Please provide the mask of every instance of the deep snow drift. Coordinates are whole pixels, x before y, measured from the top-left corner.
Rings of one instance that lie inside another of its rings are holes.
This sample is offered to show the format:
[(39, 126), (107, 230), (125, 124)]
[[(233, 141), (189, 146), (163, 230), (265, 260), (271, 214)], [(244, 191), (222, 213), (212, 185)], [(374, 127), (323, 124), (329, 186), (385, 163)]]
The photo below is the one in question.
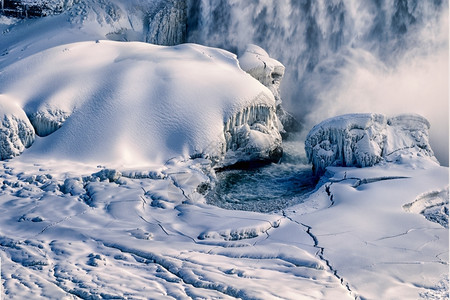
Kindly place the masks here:
[(366, 167), (375, 165), (383, 160), (390, 161), (401, 160), (402, 156), (426, 156), (435, 159), (434, 155), (428, 140), (429, 122), (424, 118), (418, 115), (407, 114), (390, 117), (380, 114), (349, 114), (331, 118), (324, 121), (312, 128), (308, 134), (305, 143), (305, 149), (309, 160), (313, 165), (316, 174), (322, 175), (328, 166)]
[(46, 138), (38, 139), (27, 153), (29, 157), (60, 158), (97, 163), (122, 164), (161, 163), (173, 157), (201, 156), (210, 158), (217, 163), (229, 165), (239, 161), (277, 158), (281, 142), (275, 110), (275, 100), (271, 92), (256, 80), (241, 70), (235, 55), (222, 50), (188, 44), (172, 47), (165, 47), (135, 42), (126, 43), (107, 41), (95, 41), (59, 46), (23, 59), (5, 68), (0, 75), (0, 91), (24, 108), (39, 136), (44, 136), (55, 132)]

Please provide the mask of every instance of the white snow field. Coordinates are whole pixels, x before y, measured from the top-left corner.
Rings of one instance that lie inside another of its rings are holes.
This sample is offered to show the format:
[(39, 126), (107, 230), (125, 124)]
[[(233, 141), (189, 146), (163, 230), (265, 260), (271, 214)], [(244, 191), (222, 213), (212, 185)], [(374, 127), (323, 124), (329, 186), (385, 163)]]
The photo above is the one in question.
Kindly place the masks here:
[(402, 163), (386, 163), (368, 168), (331, 168), (316, 190), (302, 203), (277, 212), (263, 213), (226, 210), (206, 204), (202, 193), (211, 182), (210, 161), (203, 159), (181, 161), (174, 159), (163, 165), (138, 169), (107, 169), (73, 161), (47, 160), (28, 162), (19, 157), (2, 163), (0, 202), (0, 255), (2, 262), (2, 291), (4, 299), (187, 299), (191, 298), (222, 299), (354, 299), (448, 299), (448, 230), (444, 224), (423, 216), (421, 206), (447, 212), (432, 215), (448, 219), (448, 169), (426, 158), (404, 158)]
[[(74, 1), (74, 10), (57, 16), (21, 21), (0, 17), (0, 141), (2, 157), (0, 175), (0, 299), (11, 299), (449, 299), (449, 249), (448, 214), (449, 171), (432, 157), (404, 149), (391, 162), (382, 157), (372, 166), (363, 168), (328, 166), (315, 189), (287, 208), (268, 212), (228, 210), (207, 204), (206, 195), (213, 188), (218, 177), (214, 168), (245, 160), (269, 159), (282, 147), (276, 112), (276, 98), (269, 89), (241, 69), (235, 55), (223, 50), (191, 44), (165, 47), (142, 43), (105, 41), (107, 37), (133, 37), (132, 26), (138, 21), (108, 6), (110, 1), (98, 1), (99, 6), (107, 6), (109, 15), (90, 13), (98, 7), (89, 1)], [(331, 121), (336, 128), (346, 128), (358, 115), (349, 118), (338, 117)], [(255, 49), (265, 61), (270, 61), (263, 49)], [(402, 130), (410, 130), (412, 122), (403, 122)], [(411, 141), (403, 137), (396, 145)]]

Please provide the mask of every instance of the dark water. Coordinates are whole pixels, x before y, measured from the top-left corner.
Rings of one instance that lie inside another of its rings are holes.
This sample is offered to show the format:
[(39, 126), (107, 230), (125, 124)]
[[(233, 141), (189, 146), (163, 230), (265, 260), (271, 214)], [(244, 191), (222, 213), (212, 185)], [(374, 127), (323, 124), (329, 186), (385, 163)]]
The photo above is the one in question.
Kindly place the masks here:
[(206, 197), (208, 203), (226, 209), (266, 212), (277, 211), (292, 205), (302, 202), (311, 191), (313, 191), (317, 183), (317, 179), (312, 175), (311, 165), (305, 163), (306, 159), (302, 151), (304, 146), (300, 143), (287, 143), (283, 147), (285, 151), (283, 158), (279, 164), (272, 164), (260, 167), (240, 170), (228, 170), (217, 173), (217, 181), (215, 187)]

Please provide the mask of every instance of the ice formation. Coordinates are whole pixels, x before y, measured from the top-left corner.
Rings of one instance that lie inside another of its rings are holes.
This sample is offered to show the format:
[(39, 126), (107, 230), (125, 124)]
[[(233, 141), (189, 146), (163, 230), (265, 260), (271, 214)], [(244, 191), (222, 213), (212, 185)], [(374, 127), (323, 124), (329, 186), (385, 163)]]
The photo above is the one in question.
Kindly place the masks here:
[[(281, 140), (281, 136), (278, 130), (278, 120), (273, 106), (257, 105), (253, 105), (245, 108), (227, 120), (224, 127), (224, 133), (226, 141), (226, 147), (224, 165), (232, 165), (240, 161), (271, 160), (276, 161), (280, 159), (282, 154)], [(265, 96), (263, 93), (261, 97)]]
[(249, 43), (243, 55), (239, 57), (239, 62), (242, 69), (251, 75), (271, 90), (276, 100), (276, 105), (281, 104), (280, 88), (281, 80), (284, 75), (285, 69), (284, 65), (278, 61), (270, 57), (266, 51), (260, 47)]
[(66, 112), (59, 109), (53, 109), (55, 110), (48, 109), (50, 110), (40, 110), (36, 112), (32, 112), (28, 115), (29, 119), (35, 130), (38, 136), (46, 136), (54, 132), (61, 127), (65, 120), (70, 116), (70, 112)]
[(137, 42), (124, 42), (103, 41), (74, 43), (53, 48), (23, 59), (6, 67), (0, 75), (0, 91), (15, 98), (26, 111), (39, 135), (43, 136), (56, 131), (33, 145), (27, 155), (43, 157), (53, 157), (109, 164), (138, 164), (144, 162), (165, 161), (174, 157), (208, 157), (222, 166), (245, 160), (275, 160), (281, 153), (281, 139), (278, 129), (274, 98), (270, 90), (240, 69), (235, 55), (223, 50), (191, 44), (166, 47)]
[(0, 94), (0, 160), (8, 159), (16, 156), (20, 154), (34, 142), (35, 138), (35, 132), (24, 111), (14, 102), (10, 99)]
[(259, 81), (268, 88), (273, 94), (276, 101), (277, 115), (280, 122), (279, 127), (281, 133), (296, 131), (299, 129), (299, 125), (292, 115), (287, 112), (283, 107), (280, 91), (280, 87), (281, 81), (284, 75), (285, 69), (284, 65), (269, 56), (269, 55), (265, 50), (258, 46), (250, 43), (243, 54), (239, 57), (239, 61), (241, 68)]
[(353, 114), (343, 115), (328, 119), (313, 127), (307, 136), (305, 143), (305, 148), (309, 161), (313, 163), (313, 168), (316, 174), (322, 174), (328, 166), (366, 167), (375, 165), (383, 160), (393, 161), (401, 158), (401, 154), (406, 154), (430, 157), (435, 160), (433, 152), (428, 141), (428, 132), (430, 125), (426, 119), (418, 115), (412, 114), (405, 114), (392, 117), (374, 113), (372, 114)]

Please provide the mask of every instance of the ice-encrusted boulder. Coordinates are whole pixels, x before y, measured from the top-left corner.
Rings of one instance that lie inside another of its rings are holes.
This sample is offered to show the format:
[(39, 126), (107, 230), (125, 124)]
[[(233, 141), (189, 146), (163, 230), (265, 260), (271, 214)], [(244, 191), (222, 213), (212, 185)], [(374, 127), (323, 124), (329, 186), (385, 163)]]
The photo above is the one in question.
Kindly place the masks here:
[(248, 44), (243, 54), (239, 58), (239, 63), (242, 69), (258, 80), (272, 92), (276, 100), (277, 116), (280, 124), (278, 125), (282, 134), (287, 134), (287, 132), (299, 131), (300, 126), (293, 116), (284, 109), (282, 105), (282, 101), (280, 93), (280, 86), (285, 70), (285, 66), (280, 62), (270, 57), (268, 53), (265, 50), (258, 46), (253, 44)]
[(137, 164), (163, 162), (175, 157), (207, 157), (219, 167), (244, 161), (257, 160), (276, 160), (281, 154), (281, 138), (277, 124), (275, 100), (271, 91), (240, 68), (236, 56), (224, 50), (189, 44), (167, 47), (138, 42), (117, 42), (100, 40), (96, 42), (80, 42), (52, 48), (20, 60), (3, 69), (0, 75), (0, 91), (14, 97), (24, 109), (41, 135), (51, 134), (35, 142), (26, 155), (35, 157), (65, 159), (109, 165)]
[(393, 161), (403, 154), (407, 154), (430, 157), (435, 160), (434, 155), (428, 140), (429, 123), (424, 117), (414, 114), (404, 114), (392, 117), (388, 117), (382, 114), (347, 114), (328, 119), (313, 127), (305, 141), (305, 148), (308, 159), (312, 162), (315, 173), (319, 175), (324, 173), (327, 166), (365, 167), (372, 166), (384, 160)]
[(278, 130), (277, 122), (277, 118), (274, 107), (262, 105), (258, 105), (245, 108), (227, 120), (224, 127), (224, 133), (226, 141), (226, 153), (223, 165), (232, 165), (242, 161), (276, 161), (280, 159), (282, 155), (281, 136)]
[(11, 99), (0, 94), (0, 160), (8, 159), (19, 155), (35, 141), (35, 132), (24, 111)]

